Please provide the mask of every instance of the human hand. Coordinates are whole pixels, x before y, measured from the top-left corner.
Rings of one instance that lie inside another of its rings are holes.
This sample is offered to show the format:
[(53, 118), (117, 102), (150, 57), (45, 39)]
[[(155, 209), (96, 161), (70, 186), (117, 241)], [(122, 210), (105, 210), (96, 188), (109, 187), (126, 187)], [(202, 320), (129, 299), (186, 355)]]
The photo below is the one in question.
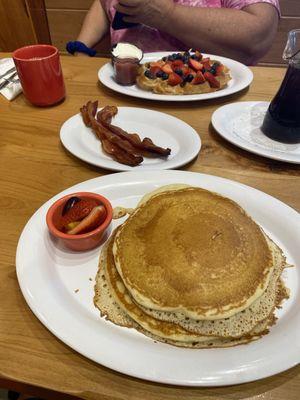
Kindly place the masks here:
[(140, 23), (156, 28), (161, 29), (168, 23), (168, 18), (173, 11), (175, 7), (173, 0), (119, 0), (119, 2), (115, 5), (115, 9), (120, 12), (129, 15), (122, 19), (127, 22)]

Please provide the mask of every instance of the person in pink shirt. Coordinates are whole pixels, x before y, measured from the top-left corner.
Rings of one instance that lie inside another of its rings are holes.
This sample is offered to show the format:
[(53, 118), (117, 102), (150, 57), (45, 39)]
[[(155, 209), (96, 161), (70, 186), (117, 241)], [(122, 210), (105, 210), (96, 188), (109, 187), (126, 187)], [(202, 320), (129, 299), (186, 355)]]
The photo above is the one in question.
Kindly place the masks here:
[[(77, 40), (89, 47), (92, 47), (99, 42), (106, 33), (110, 32), (112, 44), (122, 41), (129, 42), (138, 46), (145, 52), (154, 51), (177, 51), (197, 48), (204, 52), (226, 56), (248, 64), (253, 64), (268, 51), (274, 39), (277, 29), (280, 12), (278, 0), (123, 0), (95, 0), (86, 17)], [(124, 21), (138, 23), (135, 27), (113, 31), (111, 25), (117, 10), (125, 14)]]

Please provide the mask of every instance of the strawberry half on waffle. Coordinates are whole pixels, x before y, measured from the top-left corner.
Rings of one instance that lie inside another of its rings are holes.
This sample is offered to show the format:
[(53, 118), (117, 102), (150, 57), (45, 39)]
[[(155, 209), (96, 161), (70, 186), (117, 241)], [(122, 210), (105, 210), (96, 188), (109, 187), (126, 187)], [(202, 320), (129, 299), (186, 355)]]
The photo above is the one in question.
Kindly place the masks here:
[(178, 53), (172, 54), (154, 62), (147, 62), (140, 67), (137, 79), (137, 84), (141, 89), (160, 94), (172, 94), (176, 95), (197, 94), (213, 92), (222, 89), (226, 87), (231, 78), (228, 68), (219, 61), (210, 59), (209, 57), (204, 57), (198, 50)]

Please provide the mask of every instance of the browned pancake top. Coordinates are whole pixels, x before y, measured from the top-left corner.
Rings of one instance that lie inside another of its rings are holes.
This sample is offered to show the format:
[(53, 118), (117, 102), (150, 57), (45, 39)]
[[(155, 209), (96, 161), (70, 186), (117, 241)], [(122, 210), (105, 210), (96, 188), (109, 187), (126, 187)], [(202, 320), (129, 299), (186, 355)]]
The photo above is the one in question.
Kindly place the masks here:
[(258, 225), (234, 202), (215, 193), (198, 188), (190, 188), (176, 191), (167, 192), (153, 197), (140, 207), (122, 226), (116, 237), (114, 245), (114, 253), (117, 268), (127, 288), (136, 301), (143, 306), (160, 310), (183, 310), (191, 318), (222, 318), (233, 314), (247, 307), (261, 295), (267, 286), (272, 267), (272, 256), (264, 235)]

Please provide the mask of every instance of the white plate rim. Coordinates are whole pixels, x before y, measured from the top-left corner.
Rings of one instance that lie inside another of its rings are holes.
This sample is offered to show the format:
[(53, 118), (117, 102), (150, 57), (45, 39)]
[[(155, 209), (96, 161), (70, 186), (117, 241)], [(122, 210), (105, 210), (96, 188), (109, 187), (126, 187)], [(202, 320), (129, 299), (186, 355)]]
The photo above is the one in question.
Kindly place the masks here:
[(215, 110), (211, 118), (212, 125), (219, 135), (232, 144), (242, 149), (254, 154), (271, 159), (278, 161), (286, 162), (294, 164), (300, 164), (300, 155), (298, 160), (287, 152), (286, 156), (279, 152), (274, 151), (261, 148), (261, 149), (251, 145), (251, 142), (245, 141), (247, 140), (240, 139), (233, 135), (231, 133), (228, 129), (221, 124), (220, 119), (223, 114), (226, 114), (227, 111), (232, 109), (237, 108), (242, 105), (246, 107), (249, 105), (264, 104), (266, 107), (271, 103), (266, 101), (243, 101), (239, 102), (236, 102), (224, 105)]
[[(159, 118), (170, 121), (173, 125), (177, 125), (184, 131), (182, 140), (187, 138), (191, 143), (189, 150), (186, 154), (182, 154), (181, 146), (179, 146), (179, 151), (174, 158), (166, 159), (167, 160), (161, 159), (161, 162), (154, 166), (151, 164), (147, 165), (143, 163), (135, 167), (133, 167), (123, 164), (117, 162), (112, 159), (107, 160), (101, 157), (100, 140), (99, 143), (99, 161), (94, 161), (83, 148), (81, 153), (75, 150), (69, 142), (70, 136), (71, 134), (67, 127), (74, 120), (78, 119), (79, 113), (76, 114), (67, 119), (62, 125), (60, 129), (60, 139), (64, 147), (72, 154), (83, 161), (95, 166), (109, 170), (121, 172), (123, 171), (150, 170), (154, 170), (175, 169), (187, 164), (197, 157), (200, 152), (202, 143), (200, 136), (194, 128), (186, 122), (179, 118), (164, 112), (138, 107), (129, 107), (121, 106), (117, 108), (122, 112), (131, 111), (153, 114), (153, 118)], [(170, 136), (172, 136), (172, 132), (170, 132)]]
[[(84, 190), (101, 182), (103, 188), (112, 184), (112, 182), (118, 183), (121, 187), (128, 181), (137, 183), (146, 181), (153, 184), (162, 184), (174, 182), (184, 182), (194, 184), (201, 187), (204, 179), (212, 180), (213, 184), (225, 185), (229, 185), (235, 190), (239, 189), (248, 192), (252, 199), (263, 198), (271, 205), (273, 215), (274, 208), (284, 209), (286, 213), (285, 215), (292, 224), (298, 221), (297, 230), (300, 234), (300, 215), (293, 209), (279, 200), (265, 193), (246, 185), (227, 179), (205, 174), (181, 171), (141, 171), (139, 172), (126, 172), (95, 178), (75, 185), (61, 192), (45, 203), (30, 219), (26, 225), (20, 237), (17, 249), (16, 258), (16, 268), (19, 285), (27, 303), (33, 312), (37, 317), (52, 333), (69, 346), (90, 359), (116, 371), (130, 375), (141, 379), (168, 384), (176, 385), (197, 386), (224, 386), (249, 382), (277, 374), (298, 364), (300, 360), (300, 345), (296, 343), (292, 353), (287, 357), (287, 351), (282, 355), (283, 359), (278, 359), (274, 366), (274, 362), (268, 364), (267, 368), (260, 363), (253, 366), (248, 366), (245, 371), (243, 368), (231, 371), (231, 376), (229, 373), (219, 376), (214, 376), (210, 379), (202, 379), (201, 377), (190, 379), (175, 379), (168, 377), (158, 375), (154, 373), (135, 368), (125, 368), (115, 361), (99, 360), (91, 354), (86, 353), (75, 343), (58, 330), (57, 327), (49, 326), (45, 317), (39, 310), (39, 305), (34, 302), (30, 291), (24, 284), (24, 271), (22, 271), (22, 254), (24, 251), (24, 238), (29, 227), (41, 212), (47, 210), (51, 203), (66, 193)], [(214, 351), (214, 349), (206, 350), (188, 350), (187, 351), (199, 352)], [(278, 355), (274, 353), (273, 355), (275, 362)], [(297, 322), (299, 326), (299, 311)]]
[[(249, 86), (253, 80), (253, 74), (249, 67), (235, 60), (225, 57), (208, 54), (203, 54), (204, 57), (209, 57), (220, 61), (231, 69), (236, 67), (243, 74), (243, 78), (242, 82), (236, 84), (215, 92), (190, 95), (161, 95), (139, 89), (135, 91), (130, 89), (130, 86), (122, 86), (116, 83), (113, 79), (106, 79), (106, 75), (112, 68), (110, 61), (101, 67), (98, 72), (98, 79), (103, 85), (116, 92), (130, 96), (149, 100), (168, 101), (176, 102), (180, 101), (184, 102), (206, 100), (227, 96), (238, 92)], [(152, 53), (145, 53), (142, 62), (154, 61), (175, 52), (154, 52)]]

